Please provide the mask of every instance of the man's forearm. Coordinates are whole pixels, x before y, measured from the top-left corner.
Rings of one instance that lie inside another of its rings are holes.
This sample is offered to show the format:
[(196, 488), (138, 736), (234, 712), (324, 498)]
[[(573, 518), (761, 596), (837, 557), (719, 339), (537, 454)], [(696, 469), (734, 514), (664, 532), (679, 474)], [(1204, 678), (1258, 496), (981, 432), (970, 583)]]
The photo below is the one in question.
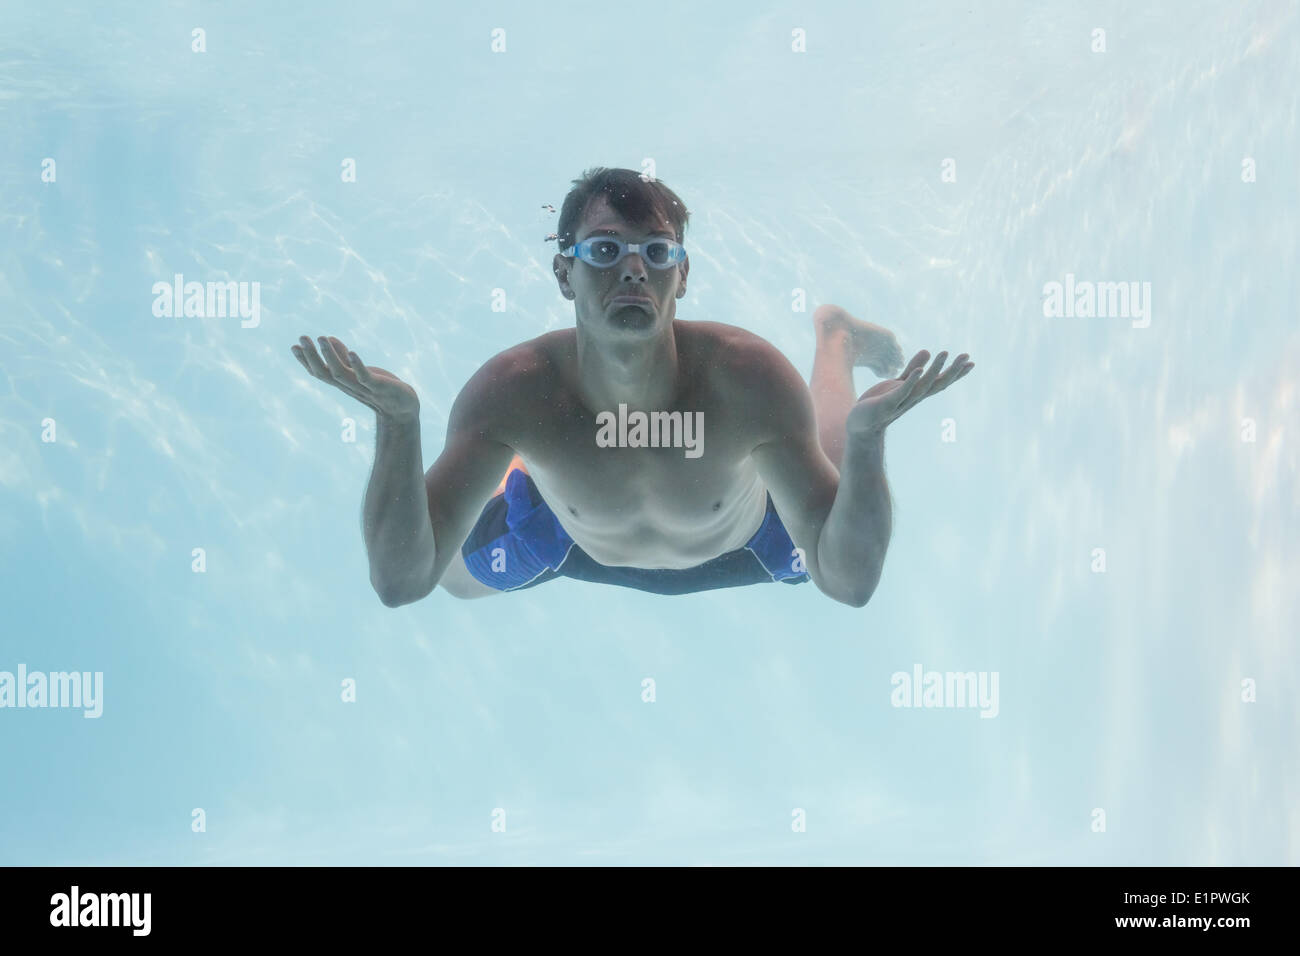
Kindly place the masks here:
[(423, 471), (418, 418), (411, 421), (395, 421), (381, 414), (378, 418), (375, 461), (364, 504), (364, 536), (370, 567), (370, 582), (385, 604), (394, 605), (416, 600), (427, 593), (435, 562), (435, 547)]
[(817, 555), (821, 573), (840, 599), (855, 606), (862, 606), (869, 600), (879, 580), (892, 529), (892, 507), (883, 465), (884, 429), (867, 435), (849, 435), (845, 442), (837, 494), (820, 536)]

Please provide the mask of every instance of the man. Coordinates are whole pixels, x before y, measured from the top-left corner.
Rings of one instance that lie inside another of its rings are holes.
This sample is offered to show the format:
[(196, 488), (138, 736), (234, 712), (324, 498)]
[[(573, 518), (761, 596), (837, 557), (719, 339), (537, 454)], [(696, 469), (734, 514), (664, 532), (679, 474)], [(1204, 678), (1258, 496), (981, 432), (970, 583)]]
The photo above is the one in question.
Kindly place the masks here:
[(813, 313), (817, 344), (810, 391), (789, 361), (765, 340), (733, 325), (675, 319), (675, 301), (685, 295), (690, 263), (682, 245), (689, 212), (673, 191), (630, 170), (596, 168), (574, 183), (561, 211), (553, 266), (561, 294), (575, 303), (576, 327), (542, 335), (493, 356), (469, 379), (450, 411), (445, 449), (423, 476), (416, 394), (383, 368), (366, 366), (336, 338), (320, 339), (324, 360), (305, 335), (292, 351), (310, 373), (359, 399), (378, 413), (376, 460), (365, 500), (364, 529), (373, 585), (385, 605), (394, 607), (421, 599), (439, 586), (459, 599), (497, 594), (567, 577), (671, 594), (762, 582), (813, 583), (833, 600), (861, 608), (877, 586), (890, 534), (891, 506), (883, 468), (883, 430), (902, 413), (971, 370), (964, 353), (942, 375), (943, 351), (926, 372), (927, 352), (921, 350), (901, 373), (854, 398), (853, 367), (860, 364), (890, 375), (903, 359), (893, 334), (826, 304)]

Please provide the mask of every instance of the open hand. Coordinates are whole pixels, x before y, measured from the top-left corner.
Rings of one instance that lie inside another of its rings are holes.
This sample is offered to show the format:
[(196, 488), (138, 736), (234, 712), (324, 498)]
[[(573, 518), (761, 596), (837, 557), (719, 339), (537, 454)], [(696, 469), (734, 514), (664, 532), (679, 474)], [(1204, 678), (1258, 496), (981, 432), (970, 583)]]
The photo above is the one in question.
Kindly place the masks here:
[(930, 356), (927, 350), (923, 350), (917, 353), (898, 377), (881, 382), (864, 392), (848, 415), (846, 427), (850, 434), (862, 434), (880, 431), (924, 398), (939, 392), (969, 372), (974, 366), (965, 352), (959, 355), (949, 369), (940, 374), (947, 352), (940, 352), (928, 371), (921, 372)]
[(374, 410), (378, 414), (395, 422), (408, 423), (418, 419), (419, 399), (413, 388), (385, 369), (365, 366), (355, 352), (349, 351), (341, 341), (333, 337), (320, 339), (324, 360), (318, 354), (312, 340), (306, 336), (301, 336), (298, 344), (291, 347), (292, 353), (313, 376), (338, 388)]

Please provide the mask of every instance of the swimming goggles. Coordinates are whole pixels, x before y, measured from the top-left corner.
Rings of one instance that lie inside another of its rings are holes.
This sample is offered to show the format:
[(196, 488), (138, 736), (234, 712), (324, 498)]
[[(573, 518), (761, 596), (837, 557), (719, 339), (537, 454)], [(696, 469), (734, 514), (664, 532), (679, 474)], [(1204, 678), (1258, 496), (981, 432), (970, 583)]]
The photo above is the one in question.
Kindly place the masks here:
[(625, 243), (619, 239), (609, 236), (600, 236), (581, 240), (568, 249), (561, 252), (563, 256), (580, 258), (585, 262), (598, 268), (610, 268), (631, 252), (639, 253), (646, 264), (660, 270), (670, 268), (686, 258), (686, 253), (682, 245), (673, 240), (661, 238), (653, 238), (644, 243)]

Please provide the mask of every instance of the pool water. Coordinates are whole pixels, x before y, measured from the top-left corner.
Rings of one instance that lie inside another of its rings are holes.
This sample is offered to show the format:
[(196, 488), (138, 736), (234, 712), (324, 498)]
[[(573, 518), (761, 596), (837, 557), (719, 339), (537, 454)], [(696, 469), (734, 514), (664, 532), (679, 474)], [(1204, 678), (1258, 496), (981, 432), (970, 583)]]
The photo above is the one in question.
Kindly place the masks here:
[[(608, 6), (597, 16), (518, 3), (456, 12), (410, 3), (316, 5), (310, 18), (247, 2), (128, 10), (83, 3), (0, 7), (0, 670), (101, 674), (100, 708), (0, 707), (0, 864), (857, 864), (1295, 864), (1300, 861), (1297, 442), (1300, 37), (1293, 3), (1095, 3), (1061, 11), (1022, 1), (983, 10), (932, 2), (869, 11), (854, 3)], [(475, 369), (503, 348), (575, 321), (550, 272), (556, 215), (571, 180), (593, 165), (653, 169), (690, 207), (690, 284), (677, 315), (749, 328), (810, 372), (815, 305), (829, 301), (896, 331), (905, 352), (969, 352), (976, 370), (891, 425), (885, 446), (894, 531), (879, 588), (864, 609), (834, 603), (814, 587), (754, 586), (671, 598), (565, 580), (489, 600), (458, 601), (443, 593), (391, 610), (370, 589), (359, 515), (374, 449), (374, 415), (306, 374), (289, 352), (298, 335), (332, 335), (418, 389), (425, 468), (440, 451), (452, 400)], [(1150, 296), (1101, 314), (1046, 315), (1044, 288), (1067, 281), (1101, 300), (1130, 282)], [(187, 316), (166, 290), (178, 277), (203, 284), (243, 283), (244, 304)], [(959, 705), (930, 675), (971, 674), (985, 696)]]

